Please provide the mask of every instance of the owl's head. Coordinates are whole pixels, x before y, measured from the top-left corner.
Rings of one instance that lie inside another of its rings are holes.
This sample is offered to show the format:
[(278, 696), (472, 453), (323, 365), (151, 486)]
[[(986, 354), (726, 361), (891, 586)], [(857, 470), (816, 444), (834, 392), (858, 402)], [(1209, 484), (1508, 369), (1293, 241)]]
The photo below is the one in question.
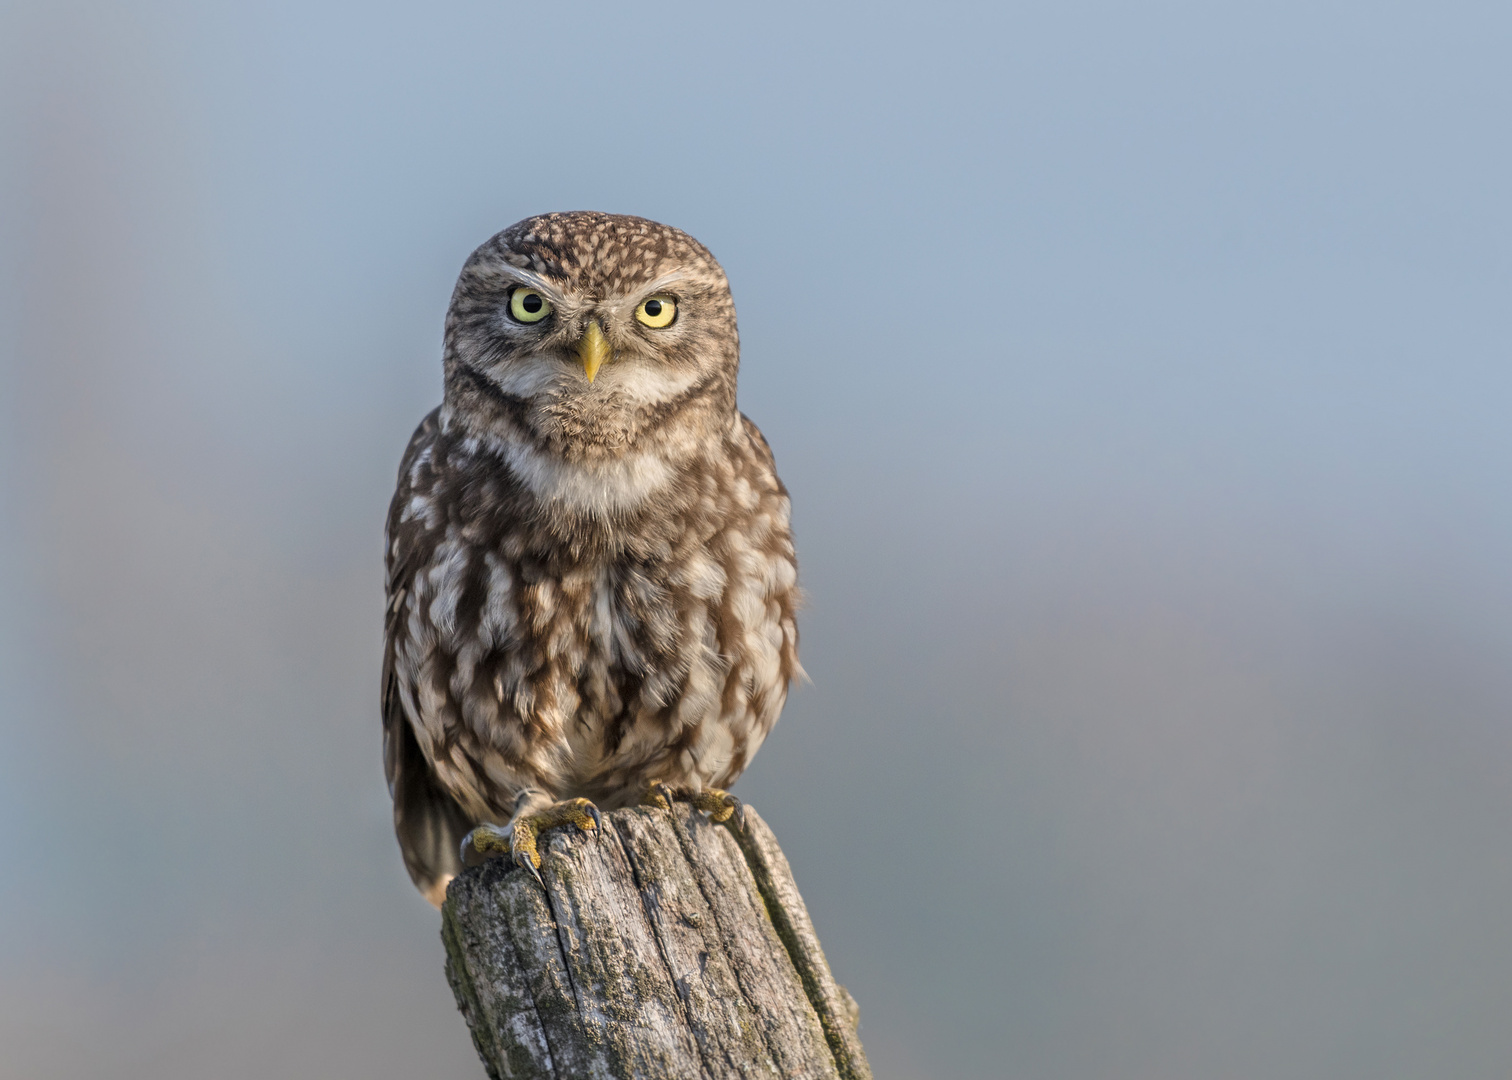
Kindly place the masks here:
[(655, 435), (676, 431), (682, 438), (726, 425), (734, 415), (738, 344), (734, 305), (724, 273), (707, 248), (680, 231), (639, 217), (572, 211), (534, 216), (507, 228), (479, 247), (466, 262), (455, 288), (445, 327), (445, 400), (453, 421), (480, 435), (509, 441), (528, 440), (569, 460), (588, 460), (627, 453)]

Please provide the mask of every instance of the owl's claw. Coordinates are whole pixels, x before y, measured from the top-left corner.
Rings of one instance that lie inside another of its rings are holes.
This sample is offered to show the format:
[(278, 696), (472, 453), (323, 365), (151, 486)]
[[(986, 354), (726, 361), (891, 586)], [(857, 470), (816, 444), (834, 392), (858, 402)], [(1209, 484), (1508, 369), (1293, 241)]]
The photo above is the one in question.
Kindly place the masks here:
[(484, 858), (507, 854), (516, 865), (526, 869), (544, 886), (539, 870), (541, 859), (537, 841), (540, 834), (547, 829), (562, 825), (574, 825), (583, 833), (601, 839), (603, 832), (602, 815), (592, 802), (584, 798), (575, 798), (551, 804), (535, 812), (518, 815), (508, 826), (501, 827), (487, 823), (481, 824), (469, 833), (462, 845), (464, 863), (468, 862), (467, 853), (469, 847)]
[(512, 823), (511, 854), (517, 865), (529, 868), (540, 881), (538, 870), (541, 863), (537, 842), (538, 836), (548, 828), (569, 824), (574, 825), (584, 834), (601, 833), (602, 821), (600, 813), (589, 799), (575, 798), (554, 803), (534, 812), (517, 815)]
[(498, 826), (486, 822), (477, 826), (464, 837), (460, 846), (460, 854), (463, 865), (475, 865), (478, 861), (473, 855), (486, 859), (511, 852), (511, 830), (509, 826)]
[(689, 801), (698, 809), (707, 813), (713, 822), (721, 823), (733, 820), (738, 830), (745, 831), (745, 804), (736, 796), (717, 788), (704, 788), (690, 796)]
[(641, 804), (671, 810), (674, 800), (690, 802), (695, 808), (708, 814), (711, 821), (722, 824), (733, 819), (736, 828), (743, 832), (745, 828), (745, 804), (736, 796), (717, 788), (703, 788), (696, 790), (681, 788), (675, 789), (663, 782), (655, 781), (649, 785)]
[(651, 806), (671, 811), (677, 793), (663, 781), (652, 781), (648, 786), (646, 793), (642, 800), (642, 805)]
[[(521, 866), (530, 872), (542, 889), (545, 889), (544, 882), (536, 865), (527, 858), (517, 855), (513, 858), (517, 865)], [(534, 858), (539, 859), (538, 854)]]

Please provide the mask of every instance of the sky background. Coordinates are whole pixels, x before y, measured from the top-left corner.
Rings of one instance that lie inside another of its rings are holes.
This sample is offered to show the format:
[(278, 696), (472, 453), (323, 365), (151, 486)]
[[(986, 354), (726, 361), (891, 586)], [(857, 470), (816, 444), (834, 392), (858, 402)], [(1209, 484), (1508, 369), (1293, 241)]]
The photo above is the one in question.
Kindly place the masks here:
[(722, 259), (741, 313), (741, 406), (766, 432), (789, 488), (809, 605), (800, 626), (810, 676), (739, 787), (782, 839), (837, 975), (860, 1000), (864, 1039), (879, 1080), (1222, 1080), (1480, 1078), (1512, 1074), (1512, 97), (1512, 10), (1504, 3), (1191, 3), (658, 5), (12, 0), (0, 8), (0, 1055), (0, 1076), (22, 1078), (482, 1077), (443, 975), (437, 916), (410, 888), (392, 837), (380, 755), (381, 528), (399, 456), (414, 425), (439, 399), (441, 322), (457, 270), (475, 245), (524, 215), (579, 207), (640, 214), (685, 228)]

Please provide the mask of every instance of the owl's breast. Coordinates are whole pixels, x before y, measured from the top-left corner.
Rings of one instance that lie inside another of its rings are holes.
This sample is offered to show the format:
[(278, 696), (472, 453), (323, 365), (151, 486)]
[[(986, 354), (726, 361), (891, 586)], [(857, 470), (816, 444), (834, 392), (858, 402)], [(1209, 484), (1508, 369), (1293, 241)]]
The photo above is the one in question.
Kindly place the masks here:
[(573, 620), (582, 632), (581, 664), (571, 674), (578, 706), (561, 733), (564, 750), (562, 783), (576, 791), (590, 784), (614, 756), (627, 707), (633, 704), (649, 663), (636, 624), (617, 595), (620, 575), (608, 565), (599, 567), (584, 603)]
[(796, 581), (786, 494), (764, 460), (733, 455), (717, 460), (705, 475), (677, 479), (689, 496), (674, 514), (642, 519), (626, 539), (585, 541), (511, 500), (507, 470), (450, 467), (449, 498), (420, 472), (396, 509), (393, 649), (400, 696), (421, 748), (443, 784), (475, 818), (507, 816), (520, 790), (538, 786), (560, 796), (587, 795), (609, 808), (632, 800), (648, 780), (725, 786), (738, 776), (776, 719), (797, 668)]

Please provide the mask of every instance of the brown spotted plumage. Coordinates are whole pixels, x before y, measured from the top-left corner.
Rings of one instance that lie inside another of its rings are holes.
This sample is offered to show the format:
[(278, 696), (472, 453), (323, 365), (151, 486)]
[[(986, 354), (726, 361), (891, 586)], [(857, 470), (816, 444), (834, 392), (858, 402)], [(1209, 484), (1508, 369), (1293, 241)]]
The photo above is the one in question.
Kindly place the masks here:
[[(412, 879), (434, 903), (460, 867), (459, 843), (477, 825), (583, 820), (578, 798), (609, 809), (637, 802), (652, 788), (696, 793), (734, 783), (776, 720), (799, 667), (794, 609), (798, 598), (788, 499), (763, 436), (736, 408), (738, 343), (733, 302), (721, 267), (701, 244), (679, 231), (640, 218), (568, 212), (526, 219), (484, 243), (463, 267), (446, 321), (444, 403), (421, 423), (404, 455), (387, 527), (388, 605), (383, 683), (385, 758), (400, 845)], [(559, 817), (539, 816), (560, 803)]]

